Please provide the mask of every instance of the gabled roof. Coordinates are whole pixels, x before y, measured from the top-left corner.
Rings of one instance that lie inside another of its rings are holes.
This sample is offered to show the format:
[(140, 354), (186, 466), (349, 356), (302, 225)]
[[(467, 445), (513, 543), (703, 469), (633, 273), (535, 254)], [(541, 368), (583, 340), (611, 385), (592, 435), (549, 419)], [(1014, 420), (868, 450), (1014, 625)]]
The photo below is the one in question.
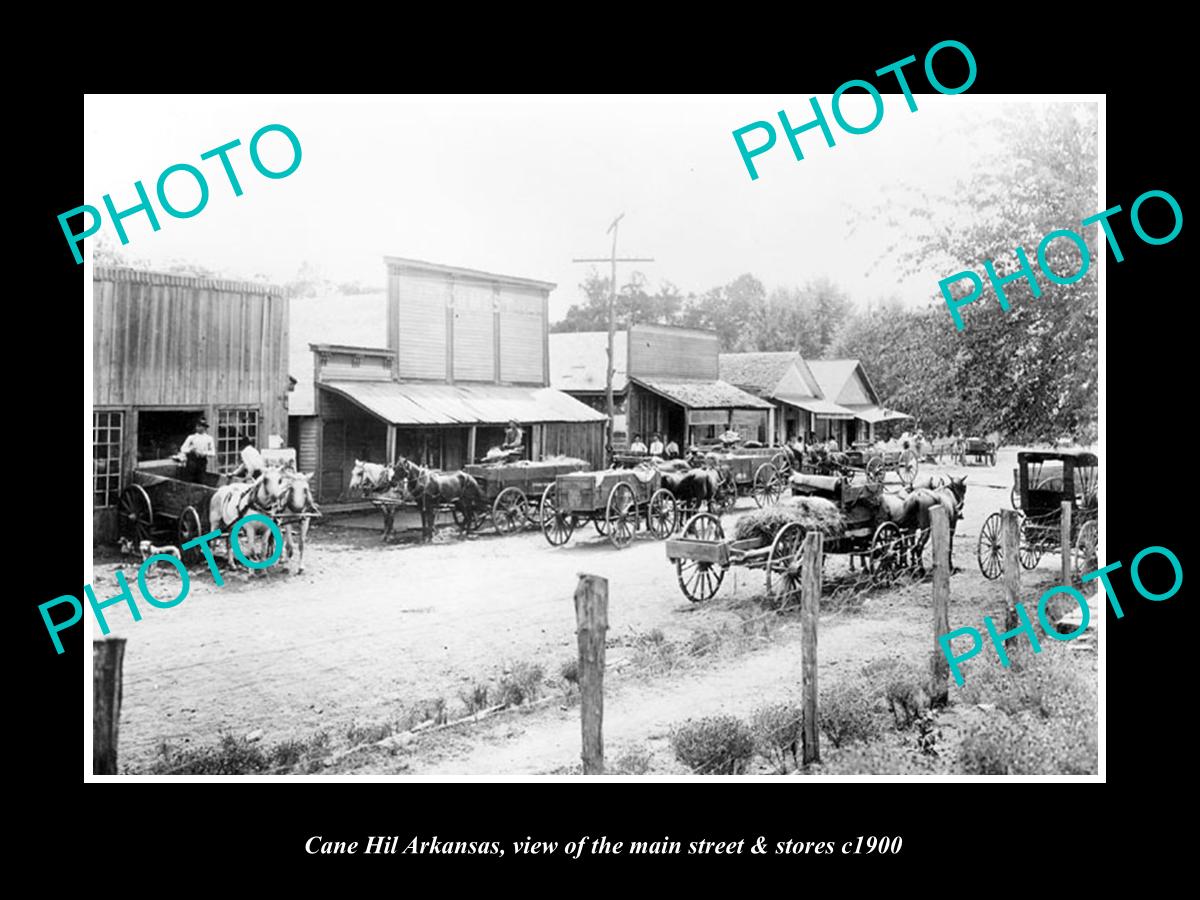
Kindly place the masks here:
[(773, 405), (724, 381), (667, 381), (645, 379), (634, 377), (632, 381), (676, 403), (692, 409), (744, 409), (767, 410)]
[(847, 384), (857, 372), (860, 376), (867, 392), (876, 405), (880, 404), (878, 396), (858, 359), (835, 359), (831, 360), (813, 360), (808, 363), (810, 369), (817, 382), (824, 397), (837, 403)]
[[(555, 389), (570, 392), (603, 392), (606, 386), (607, 352), (607, 331), (594, 332), (550, 333), (549, 338), (550, 385)], [(617, 330), (614, 335), (614, 357), (613, 392), (623, 392), (627, 385), (627, 356), (628, 344), (626, 332)]]
[(720, 378), (745, 390), (763, 397), (773, 397), (792, 366), (796, 367), (813, 397), (821, 398), (820, 388), (808, 365), (798, 351), (723, 353), (719, 356)]

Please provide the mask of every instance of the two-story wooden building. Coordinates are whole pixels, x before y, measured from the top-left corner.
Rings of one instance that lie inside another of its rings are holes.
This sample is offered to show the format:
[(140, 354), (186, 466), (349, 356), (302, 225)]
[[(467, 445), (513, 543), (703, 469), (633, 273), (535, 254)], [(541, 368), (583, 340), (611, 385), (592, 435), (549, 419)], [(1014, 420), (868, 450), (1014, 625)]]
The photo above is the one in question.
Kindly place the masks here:
[(489, 448), (502, 444), (505, 425), (514, 420), (525, 429), (525, 450), (532, 460), (560, 454), (582, 458), (597, 467), (603, 466), (605, 415), (549, 386), (547, 299), (553, 283), (387, 256), (387, 308), (383, 346), (310, 343), (313, 354), (314, 415), (297, 423), (296, 439), (301, 449), (301, 467), (318, 470), (317, 497), (326, 502), (344, 497), (355, 459), (386, 461), (402, 456), (436, 469), (455, 470), (482, 457)]
[(198, 278), (119, 267), (93, 267), (93, 394), (92, 433), (94, 534), (97, 540), (115, 539), (117, 498), (139, 461), (168, 458), (177, 451), (200, 417), (207, 419), (216, 444), (218, 469), (228, 471), (239, 463), (239, 439), (245, 436), (261, 447), (282, 447), (287, 434), (288, 358), (288, 301), (280, 289), (269, 285)]
[(817, 380), (809, 366), (797, 351), (757, 352), (725, 353), (720, 354), (720, 374), (722, 379), (773, 404), (775, 408), (773, 433), (776, 443), (790, 442), (798, 436), (806, 440), (819, 433), (827, 435), (838, 428), (837, 423), (853, 420), (856, 412), (825, 397)]

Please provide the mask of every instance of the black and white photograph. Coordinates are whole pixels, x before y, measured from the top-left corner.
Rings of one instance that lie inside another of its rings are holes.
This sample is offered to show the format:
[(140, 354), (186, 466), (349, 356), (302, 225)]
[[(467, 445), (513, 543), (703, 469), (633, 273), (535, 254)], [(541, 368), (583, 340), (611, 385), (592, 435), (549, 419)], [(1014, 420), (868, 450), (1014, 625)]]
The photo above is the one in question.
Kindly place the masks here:
[(936, 57), (941, 87), (926, 80), (920, 49), (903, 93), (891, 75), (843, 93), (764, 95), (86, 95), (82, 206), (59, 222), (85, 285), (91, 560), (88, 592), (43, 609), (47, 644), (88, 637), (91, 775), (157, 779), (575, 780), (598, 775), (625, 780), (928, 778), (1003, 776), (1102, 781), (1105, 566), (1104, 275), (1132, 245), (1163, 243), (1177, 202), (1152, 182), (1104, 219), (1104, 95), (997, 95), (940, 89), (963, 81), (945, 49)]

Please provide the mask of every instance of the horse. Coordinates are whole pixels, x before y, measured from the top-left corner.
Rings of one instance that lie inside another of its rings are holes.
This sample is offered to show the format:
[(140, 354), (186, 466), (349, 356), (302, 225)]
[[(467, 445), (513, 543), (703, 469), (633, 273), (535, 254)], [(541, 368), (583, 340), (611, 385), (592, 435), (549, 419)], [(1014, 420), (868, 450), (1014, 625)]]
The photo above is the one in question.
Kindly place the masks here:
[(462, 516), (462, 527), (465, 533), (471, 530), (476, 509), (486, 505), (481, 488), (473, 477), (462, 471), (446, 474), (422, 467), (404, 458), (398, 458), (396, 462), (397, 473), (403, 475), (408, 492), (416, 501), (421, 511), (422, 525), (422, 540), (426, 542), (432, 541), (437, 510), (441, 504), (453, 504)]
[(944, 474), (938, 473), (936, 474), (926, 474), (915, 479), (909, 487), (912, 490), (926, 489), (927, 490), (936, 490), (949, 487), (951, 478)]
[(902, 530), (919, 529), (918, 537), (911, 547), (912, 559), (919, 560), (929, 539), (931, 518), (930, 510), (938, 505), (947, 510), (949, 522), (951, 571), (957, 571), (953, 565), (953, 541), (957, 523), (961, 517), (965, 501), (966, 477), (950, 477), (947, 486), (934, 489), (919, 488), (907, 494), (880, 494), (879, 503), (885, 519), (894, 523)]
[(294, 554), (293, 544), (297, 517), (299, 517), (298, 552), (296, 574), (302, 574), (304, 570), (304, 550), (311, 517), (300, 514), (320, 511), (313, 498), (310, 482), (313, 473), (304, 474), (289, 468), (268, 468), (263, 476), (265, 494), (270, 498), (272, 515), (284, 520), (281, 525), (285, 540), (286, 555), (290, 561)]
[(720, 485), (720, 473), (714, 469), (701, 467), (680, 471), (662, 470), (661, 483), (674, 497), (676, 501), (683, 508), (685, 515), (691, 515), (698, 511), (702, 503), (706, 505), (708, 512), (713, 512)]
[[(398, 479), (399, 472), (396, 466), (357, 460), (356, 458), (349, 485), (349, 492), (361, 492), (364, 496), (379, 495), (398, 490), (404, 495), (403, 479)], [(394, 518), (398, 507), (391, 503), (380, 503), (380, 507), (383, 515), (384, 525), (382, 540), (386, 543), (393, 532)]]
[[(233, 534), (230, 530), (233, 525), (249, 512), (269, 513), (274, 503), (267, 484), (267, 473), (265, 472), (249, 482), (234, 482), (217, 488), (211, 498), (209, 506), (210, 531), (230, 532), (226, 544), (226, 562), (231, 570), (236, 570), (235, 556), (232, 551)], [(268, 527), (260, 522), (251, 522), (245, 525), (242, 532), (251, 534), (251, 547), (258, 547), (261, 540), (265, 543), (265, 535), (269, 533)]]

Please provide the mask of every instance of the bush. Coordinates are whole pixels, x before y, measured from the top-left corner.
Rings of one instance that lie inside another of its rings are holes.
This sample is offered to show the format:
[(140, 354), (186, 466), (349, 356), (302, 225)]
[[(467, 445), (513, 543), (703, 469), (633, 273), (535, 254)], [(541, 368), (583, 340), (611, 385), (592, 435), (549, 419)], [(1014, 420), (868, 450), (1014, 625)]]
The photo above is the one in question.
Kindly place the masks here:
[(855, 775), (929, 775), (936, 771), (933, 764), (928, 758), (912, 752), (908, 748), (877, 740), (848, 747), (835, 753), (820, 769), (820, 774)]
[(798, 705), (784, 702), (760, 707), (751, 716), (751, 727), (758, 753), (774, 765), (782, 773), (787, 772), (787, 758), (790, 754), (795, 766), (799, 766), (799, 750), (802, 741), (803, 711)]
[(225, 734), (220, 737), (218, 744), (177, 750), (164, 742), (159, 749), (159, 757), (150, 768), (150, 774), (188, 774), (203, 775), (226, 774), (236, 775), (251, 774), (261, 774), (270, 768), (270, 763), (260, 747), (244, 739)]
[(855, 680), (838, 682), (831, 687), (822, 691), (819, 700), (820, 727), (836, 748), (852, 742), (869, 740), (880, 732), (879, 722), (874, 710), (874, 699), (861, 683)]
[(539, 694), (544, 673), (541, 666), (525, 662), (518, 662), (511, 665), (508, 672), (504, 674), (499, 683), (499, 702), (507, 706), (516, 706), (535, 700)]
[(488, 707), (489, 693), (489, 686), (482, 682), (475, 682), (468, 690), (460, 692), (459, 696), (464, 705), (467, 714), (472, 715)]
[(448, 719), (445, 698), (437, 697), (418, 701), (401, 717), (396, 730), (401, 731), (409, 731), (418, 726), (428, 722), (438, 725), (445, 723)]
[(392, 723), (385, 722), (379, 723), (369, 723), (361, 724), (355, 721), (347, 728), (346, 739), (351, 746), (376, 743), (392, 735), (395, 729)]
[(1098, 766), (1096, 721), (1094, 715), (1081, 714), (1073, 718), (1042, 719), (1037, 713), (1026, 712), (1013, 715), (997, 712), (969, 728), (959, 748), (959, 763), (966, 774), (985, 775), (1074, 775), (1095, 774)]
[(578, 686), (579, 674), (578, 661), (578, 657), (571, 657), (563, 662), (560, 666), (559, 671), (560, 678), (570, 686)]
[(754, 737), (750, 730), (741, 720), (729, 715), (719, 715), (701, 719), (697, 721), (689, 720), (671, 732), (671, 745), (677, 759), (697, 774), (743, 774), (754, 755)]
[(1013, 714), (1030, 711), (1044, 718), (1060, 717), (1075, 718), (1083, 710), (1095, 710), (1097, 701), (1095, 677), (1089, 666), (1084, 668), (1079, 667), (1080, 660), (1070, 658), (1071, 651), (1064, 648), (1045, 647), (1038, 655), (1023, 654), (1018, 667), (1005, 668), (997, 661), (964, 674), (965, 681), (958, 694), (960, 700), (970, 703), (990, 703), (1006, 713)]
[(930, 707), (930, 697), (927, 680), (914, 668), (903, 666), (893, 670), (886, 680), (884, 695), (897, 728), (906, 729)]
[(616, 761), (614, 774), (643, 775), (650, 770), (652, 762), (652, 754), (643, 747), (628, 748)]

